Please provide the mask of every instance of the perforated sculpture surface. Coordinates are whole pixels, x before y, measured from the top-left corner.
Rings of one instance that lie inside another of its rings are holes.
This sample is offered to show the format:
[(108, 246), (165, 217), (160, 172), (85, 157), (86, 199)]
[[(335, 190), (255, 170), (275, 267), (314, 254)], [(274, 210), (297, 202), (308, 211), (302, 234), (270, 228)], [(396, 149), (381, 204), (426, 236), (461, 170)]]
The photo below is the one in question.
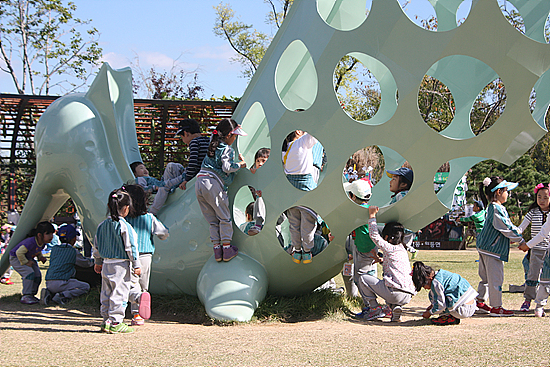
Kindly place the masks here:
[[(396, 220), (415, 231), (447, 212), (456, 183), (472, 165), (489, 158), (510, 164), (545, 134), (544, 117), (550, 101), (549, 77), (544, 73), (550, 68), (550, 47), (543, 42), (544, 23), (550, 10), (550, 1), (512, 0), (524, 17), (527, 37), (514, 29), (502, 15), (496, 0), (474, 0), (471, 11), (464, 23), (456, 27), (456, 10), (462, 0), (431, 0), (438, 17), (438, 32), (426, 31), (415, 25), (403, 12), (397, 0), (374, 0), (369, 15), (365, 16), (365, 0), (296, 0), (245, 93), (233, 116), (250, 135), (237, 141), (237, 150), (243, 153), (249, 166), (258, 148), (271, 147), (271, 158), (254, 175), (247, 171), (239, 172), (229, 191), (231, 205), (243, 211), (250, 198), (236, 192), (247, 184), (262, 191), (267, 211), (265, 227), (258, 235), (249, 237), (235, 228), (234, 241), (241, 254), (229, 263), (215, 263), (208, 237), (208, 225), (201, 215), (191, 181), (186, 192), (179, 191), (171, 196), (158, 216), (170, 230), (170, 239), (156, 242), (151, 283), (151, 292), (170, 294), (182, 292), (199, 296), (210, 316), (224, 320), (248, 320), (269, 289), (272, 294), (293, 295), (310, 291), (338, 273), (347, 257), (344, 247), (346, 235), (367, 221), (367, 211), (349, 201), (342, 187), (342, 172), (346, 161), (356, 150), (373, 145), (379, 146), (384, 155), (386, 169), (397, 169), (406, 159), (414, 169), (414, 182), (408, 195), (396, 204), (389, 206), (388, 178), (383, 178), (373, 189), (372, 204), (381, 206), (380, 222)], [(18, 243), (39, 220), (51, 217), (70, 196), (76, 205), (87, 235), (92, 239), (98, 223), (104, 219), (108, 192), (132, 177), (128, 164), (139, 159), (132, 104), (130, 69), (115, 72), (105, 64), (88, 94), (62, 97), (49, 108), (38, 123), (36, 136), (37, 174), (11, 245)], [(304, 205), (316, 211), (329, 225), (335, 240), (308, 265), (293, 263), (276, 238), (275, 225), (280, 214), (294, 205)], [(337, 62), (346, 55), (355, 56), (372, 72), (380, 84), (382, 101), (376, 116), (364, 122), (353, 121), (342, 109), (334, 92), (333, 75)], [(280, 157), (282, 141), (288, 133), (297, 129), (312, 133), (323, 145), (329, 159), (318, 188), (308, 192), (295, 189), (285, 177)], [(451, 124), (439, 134), (428, 127), (421, 118), (417, 104), (419, 86), (425, 73), (438, 79), (448, 86), (455, 100), (456, 114)], [(472, 133), (468, 115), (479, 91), (498, 76), (507, 88), (506, 110), (491, 128), (477, 136)], [(449, 160), (451, 167), (448, 181), (438, 193), (434, 194), (433, 177), (438, 168)], [(537, 93), (536, 109), (530, 114), (528, 102), (533, 86)], [(0, 264), (0, 273), (8, 266), (8, 258), (4, 256)]]

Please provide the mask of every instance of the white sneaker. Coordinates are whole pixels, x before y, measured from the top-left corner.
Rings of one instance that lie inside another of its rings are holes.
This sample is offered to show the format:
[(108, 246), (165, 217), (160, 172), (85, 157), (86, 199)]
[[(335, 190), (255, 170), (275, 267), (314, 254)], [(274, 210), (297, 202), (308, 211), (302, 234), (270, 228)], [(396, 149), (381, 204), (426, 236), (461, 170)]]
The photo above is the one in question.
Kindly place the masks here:
[(536, 317), (545, 317), (545, 312), (543, 308), (541, 307), (537, 307), (536, 309), (535, 307), (535, 311), (534, 313)]

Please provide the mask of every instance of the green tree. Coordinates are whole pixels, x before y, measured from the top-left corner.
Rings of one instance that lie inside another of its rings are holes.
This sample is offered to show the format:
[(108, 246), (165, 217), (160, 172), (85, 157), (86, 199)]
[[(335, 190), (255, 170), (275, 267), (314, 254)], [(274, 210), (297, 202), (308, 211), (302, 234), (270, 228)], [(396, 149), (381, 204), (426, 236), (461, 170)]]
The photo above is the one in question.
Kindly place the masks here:
[(1, 0), (0, 5), (0, 59), (2, 63), (0, 70), (10, 75), (17, 92), (21, 94), (49, 94), (52, 87), (57, 87), (64, 92), (71, 92), (84, 85), (102, 56), (102, 49), (98, 46), (99, 33), (96, 28), (90, 27), (81, 32), (80, 29), (89, 25), (91, 20), (83, 20), (73, 17), (77, 6), (71, 2), (64, 4), (65, 0)]

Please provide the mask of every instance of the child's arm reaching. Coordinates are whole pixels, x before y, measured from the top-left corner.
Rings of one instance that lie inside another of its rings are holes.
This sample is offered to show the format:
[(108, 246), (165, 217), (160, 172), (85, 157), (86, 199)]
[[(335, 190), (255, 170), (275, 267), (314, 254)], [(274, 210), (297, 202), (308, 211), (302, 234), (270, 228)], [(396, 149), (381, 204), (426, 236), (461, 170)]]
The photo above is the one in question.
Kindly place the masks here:
[(547, 220), (543, 225), (540, 230), (538, 234), (532, 238), (529, 242), (521, 244), (520, 243), (519, 249), (523, 250), (524, 252), (527, 251), (532, 248), (537, 244), (541, 242), (545, 239), (550, 235), (550, 221)]
[(241, 168), (246, 167), (246, 163), (244, 162), (242, 154), (239, 154), (239, 158), (241, 161), (237, 163), (234, 162), (234, 152), (231, 147), (227, 146), (223, 152), (221, 156), (222, 168), (223, 172), (227, 173), (227, 174), (238, 171)]
[(376, 215), (380, 209), (376, 206), (369, 206), (369, 234), (372, 240), (377, 246), (383, 250), (389, 244), (379, 235), (376, 219)]

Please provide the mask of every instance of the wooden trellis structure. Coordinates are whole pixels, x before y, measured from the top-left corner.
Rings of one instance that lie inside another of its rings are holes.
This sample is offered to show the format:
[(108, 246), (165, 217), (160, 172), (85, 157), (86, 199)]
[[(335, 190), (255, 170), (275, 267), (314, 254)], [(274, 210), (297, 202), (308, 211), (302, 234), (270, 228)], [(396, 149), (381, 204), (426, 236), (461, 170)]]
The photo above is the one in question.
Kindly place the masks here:
[[(204, 134), (208, 134), (222, 118), (230, 117), (237, 102), (201, 101), (155, 100), (135, 99), (134, 106), (137, 136), (143, 161), (146, 163), (152, 176), (160, 177), (167, 162), (178, 162), (186, 165), (188, 161), (188, 150), (176, 135), (178, 122), (186, 118), (194, 118), (201, 124)], [(55, 96), (45, 96), (0, 94), (0, 179), (2, 190), (0, 198), (0, 211), (4, 214), (8, 211), (21, 210), (34, 176), (35, 168), (34, 139), (35, 126), (42, 114), (51, 103), (59, 97)]]

